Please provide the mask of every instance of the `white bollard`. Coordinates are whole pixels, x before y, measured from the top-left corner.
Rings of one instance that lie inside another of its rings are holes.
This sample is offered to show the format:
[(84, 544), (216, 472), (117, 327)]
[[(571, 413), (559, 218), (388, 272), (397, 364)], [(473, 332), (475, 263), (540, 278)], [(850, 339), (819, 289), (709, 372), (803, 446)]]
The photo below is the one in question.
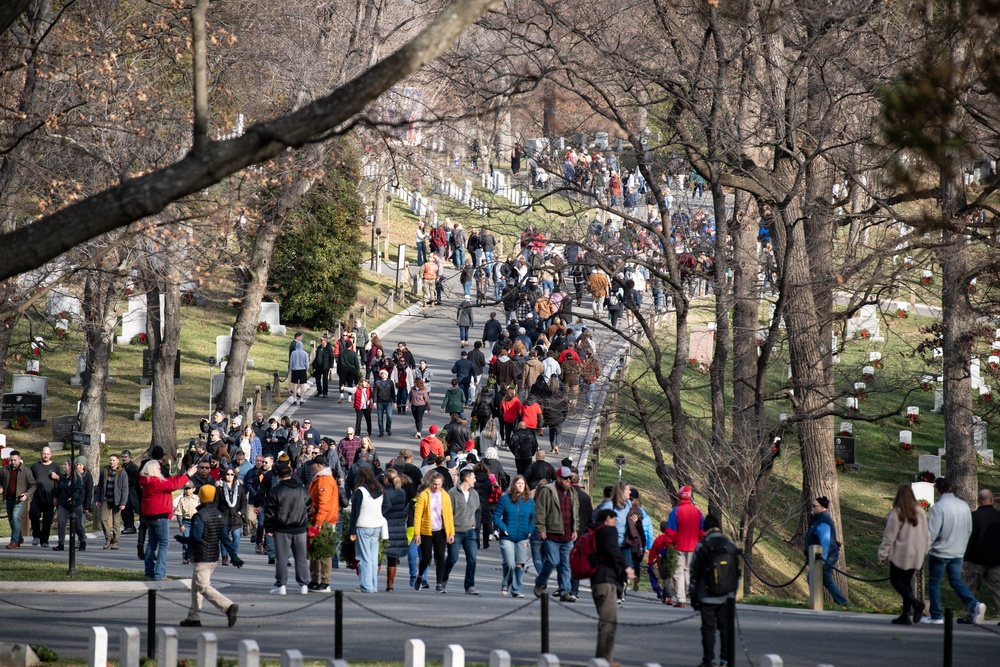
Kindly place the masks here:
[(260, 651), (257, 642), (253, 640), (246, 639), (240, 641), (238, 649), (238, 667), (259, 667), (260, 661)]
[(140, 646), (140, 632), (138, 628), (134, 627), (123, 627), (120, 637), (119, 656), (120, 667), (139, 667), (141, 651)]
[(157, 630), (156, 658), (157, 662), (157, 667), (176, 667), (178, 659), (178, 635), (176, 629), (171, 627), (162, 627)]
[(559, 661), (558, 657), (554, 654), (550, 653), (544, 653), (539, 656), (538, 663), (537, 662), (538, 667), (559, 667)]
[(772, 654), (766, 654), (761, 658), (760, 667), (783, 667), (783, 661), (778, 655)]
[(425, 657), (426, 651), (424, 642), (419, 639), (410, 639), (406, 641), (405, 648), (404, 667), (424, 667), (425, 663)]
[(606, 659), (594, 657), (588, 660), (587, 667), (609, 667), (609, 663)]
[(92, 626), (90, 632), (88, 642), (88, 667), (106, 667), (108, 654), (107, 648), (108, 638), (108, 633), (106, 628), (101, 626)]
[(281, 667), (302, 667), (303, 663), (303, 656), (300, 650), (294, 649), (286, 649), (281, 656)]
[(208, 632), (204, 632), (198, 637), (197, 646), (197, 663), (199, 667), (216, 667), (218, 660), (218, 642), (217, 637), (214, 633)]
[(455, 644), (451, 644), (446, 646), (444, 654), (444, 667), (465, 667), (465, 656), (464, 649), (461, 645)]
[(643, 667), (661, 667), (660, 663), (645, 663), (645, 666)]
[(511, 667), (511, 658), (509, 652), (497, 649), (492, 651), (490, 655), (489, 667)]

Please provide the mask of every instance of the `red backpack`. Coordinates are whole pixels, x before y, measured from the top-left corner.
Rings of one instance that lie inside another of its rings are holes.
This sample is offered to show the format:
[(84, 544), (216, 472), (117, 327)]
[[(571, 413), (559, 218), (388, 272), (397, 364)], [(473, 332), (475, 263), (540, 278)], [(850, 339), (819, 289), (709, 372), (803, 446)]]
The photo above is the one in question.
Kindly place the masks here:
[(599, 565), (597, 550), (596, 532), (591, 528), (578, 538), (570, 551), (570, 564), (572, 579), (588, 579), (596, 573)]

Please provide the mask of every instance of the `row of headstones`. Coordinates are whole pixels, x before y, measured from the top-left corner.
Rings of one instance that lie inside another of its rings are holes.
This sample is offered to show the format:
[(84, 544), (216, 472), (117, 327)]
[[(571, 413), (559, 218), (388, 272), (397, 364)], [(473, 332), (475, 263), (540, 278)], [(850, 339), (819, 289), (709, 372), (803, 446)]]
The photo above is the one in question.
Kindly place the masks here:
[[(122, 335), (118, 337), (117, 342), (121, 345), (127, 344), (136, 336), (147, 331), (147, 308), (146, 295), (138, 295), (128, 298), (127, 312), (122, 316)], [(268, 323), (272, 334), (279, 335), (285, 335), (286, 327), (280, 324), (280, 307), (278, 303), (272, 302), (261, 302), (260, 321)], [(162, 313), (164, 308), (164, 295), (160, 294), (160, 307)], [(161, 335), (163, 325), (161, 321)], [(218, 354), (216, 358), (222, 358)]]
[[(162, 627), (157, 630), (156, 663), (158, 667), (177, 667), (179, 656), (179, 638), (176, 629), (169, 627)], [(121, 632), (119, 646), (119, 666), (124, 667), (139, 667), (141, 658), (140, 631), (135, 627), (124, 627)], [(88, 667), (103, 667), (108, 664), (108, 630), (101, 626), (92, 626), (88, 640)], [(216, 667), (219, 661), (218, 636), (211, 632), (202, 632), (197, 639), (197, 667)], [(426, 667), (426, 645), (421, 639), (410, 639), (405, 642), (404, 657), (404, 667)], [(260, 651), (256, 640), (244, 639), (238, 643), (238, 667), (260, 667)], [(445, 647), (443, 658), (443, 667), (466, 667), (465, 649), (460, 644), (450, 644)], [(285, 649), (281, 654), (280, 667), (302, 667), (304, 660), (302, 653), (296, 649)], [(509, 651), (496, 649), (490, 652), (489, 667), (511, 667), (512, 661)], [(560, 667), (560, 660), (556, 654), (544, 653), (539, 656), (537, 663), (538, 667)], [(767, 654), (761, 657), (761, 667), (783, 667), (784, 663), (779, 655)], [(602, 658), (590, 658), (586, 667), (609, 667), (608, 661)], [(327, 661), (327, 667), (348, 667), (348, 661), (337, 659)], [(645, 667), (660, 667), (659, 663), (645, 663)], [(817, 667), (833, 667), (821, 664)]]
[(510, 201), (520, 207), (525, 207), (530, 206), (532, 199), (531, 195), (523, 190), (519, 190), (511, 186), (510, 181), (506, 174), (498, 170), (494, 170), (491, 175), (484, 172), (480, 176), (482, 187), (490, 189), (490, 191)]

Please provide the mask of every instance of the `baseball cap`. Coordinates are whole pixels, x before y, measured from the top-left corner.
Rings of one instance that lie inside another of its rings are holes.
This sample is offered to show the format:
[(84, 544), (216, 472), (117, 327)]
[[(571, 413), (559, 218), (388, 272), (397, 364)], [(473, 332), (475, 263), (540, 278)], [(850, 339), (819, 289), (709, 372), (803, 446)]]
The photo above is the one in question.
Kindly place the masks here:
[(557, 475), (561, 478), (570, 478), (572, 475), (572, 471), (568, 466), (563, 466), (559, 468)]

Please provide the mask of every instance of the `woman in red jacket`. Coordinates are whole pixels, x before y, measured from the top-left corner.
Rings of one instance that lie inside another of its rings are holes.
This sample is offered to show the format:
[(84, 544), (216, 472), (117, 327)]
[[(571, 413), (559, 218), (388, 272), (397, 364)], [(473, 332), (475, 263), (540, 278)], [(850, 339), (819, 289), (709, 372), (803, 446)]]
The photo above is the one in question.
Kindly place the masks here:
[(522, 405), (518, 398), (516, 389), (512, 386), (507, 389), (505, 397), (500, 403), (501, 415), (501, 436), (505, 444), (513, 432), (516, 424), (520, 418)]
[(166, 578), (166, 565), (169, 540), (169, 522), (172, 517), (173, 503), (173, 491), (183, 487), (197, 471), (197, 466), (190, 467), (185, 474), (169, 478), (164, 477), (159, 459), (147, 461), (140, 472), (139, 484), (142, 489), (141, 512), (141, 519), (146, 524), (148, 532), (148, 540), (145, 553), (145, 575), (147, 579), (162, 580)]
[(367, 427), (367, 435), (370, 437), (372, 433), (371, 418), (371, 412), (373, 404), (373, 391), (367, 379), (362, 379), (361, 383), (356, 389), (354, 395), (354, 407), (356, 414), (356, 418), (355, 433), (361, 434), (361, 422), (363, 416)]

